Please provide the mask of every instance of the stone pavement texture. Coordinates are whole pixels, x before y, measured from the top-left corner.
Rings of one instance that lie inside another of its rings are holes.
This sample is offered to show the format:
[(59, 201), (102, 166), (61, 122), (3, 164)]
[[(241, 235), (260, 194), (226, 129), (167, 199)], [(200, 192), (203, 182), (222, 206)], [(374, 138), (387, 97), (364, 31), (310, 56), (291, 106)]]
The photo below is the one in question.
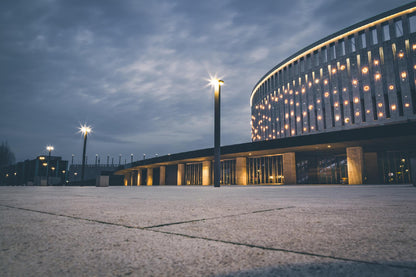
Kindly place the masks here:
[(204, 187), (109, 187), (105, 188), (87, 187), (0, 187), (0, 276), (416, 276), (416, 187), (408, 185), (379, 186), (296, 186)]

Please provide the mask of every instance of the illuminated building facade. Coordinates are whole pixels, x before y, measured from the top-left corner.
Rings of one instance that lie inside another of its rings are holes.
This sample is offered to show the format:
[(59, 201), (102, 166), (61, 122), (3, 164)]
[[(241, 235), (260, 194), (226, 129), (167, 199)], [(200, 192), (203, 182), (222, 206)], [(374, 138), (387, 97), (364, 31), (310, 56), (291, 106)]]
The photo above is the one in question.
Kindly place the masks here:
[[(272, 69), (255, 85), (250, 98), (252, 121), (252, 142), (221, 147), (221, 184), (237, 185), (316, 184), (395, 184), (416, 182), (416, 162), (416, 92), (415, 88), (416, 68), (416, 4), (411, 3), (356, 24), (321, 40), (301, 50)], [(212, 185), (214, 150), (211, 148), (142, 160), (127, 165), (116, 173), (124, 176), (125, 185)]]
[(266, 140), (305, 135), (318, 132), (327, 132), (335, 130), (357, 128), (416, 119), (416, 93), (415, 89), (416, 65), (416, 8), (413, 3), (356, 24), (323, 39), (303, 49), (276, 66), (257, 83), (252, 92), (250, 101), (251, 107), (252, 141)]

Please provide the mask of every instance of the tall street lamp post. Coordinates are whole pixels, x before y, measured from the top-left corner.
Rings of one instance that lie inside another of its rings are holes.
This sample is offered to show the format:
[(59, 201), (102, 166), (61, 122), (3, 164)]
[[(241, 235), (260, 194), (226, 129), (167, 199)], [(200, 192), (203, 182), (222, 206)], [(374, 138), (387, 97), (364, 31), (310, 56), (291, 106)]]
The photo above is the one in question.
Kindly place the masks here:
[(54, 147), (50, 145), (49, 144), (46, 148), (46, 149), (49, 153), (48, 158), (47, 165), (46, 182), (47, 180), (46, 184), (48, 187), (49, 183), (49, 171), (51, 160), (51, 153), (54, 149)]
[(214, 127), (214, 187), (220, 187), (220, 131), (220, 97), (221, 87), (224, 83), (224, 81), (216, 78), (212, 78), (210, 82), (214, 89), (214, 102), (215, 106)]
[(83, 150), (82, 163), (81, 177), (81, 181), (84, 181), (85, 165), (86, 150), (87, 136), (91, 131), (91, 127), (86, 125), (81, 125), (80, 129), (79, 127), (81, 133), (83, 134), (84, 138)]

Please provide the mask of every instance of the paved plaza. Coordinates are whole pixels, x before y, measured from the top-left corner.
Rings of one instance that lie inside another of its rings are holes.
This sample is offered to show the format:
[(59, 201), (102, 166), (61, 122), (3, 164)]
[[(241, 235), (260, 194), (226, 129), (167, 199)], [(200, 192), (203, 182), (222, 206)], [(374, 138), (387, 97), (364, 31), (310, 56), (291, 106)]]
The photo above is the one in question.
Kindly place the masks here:
[(0, 187), (0, 276), (416, 276), (416, 188), (409, 185), (375, 185), (371, 186), (272, 186), (226, 187), (109, 187), (105, 188), (87, 187)]

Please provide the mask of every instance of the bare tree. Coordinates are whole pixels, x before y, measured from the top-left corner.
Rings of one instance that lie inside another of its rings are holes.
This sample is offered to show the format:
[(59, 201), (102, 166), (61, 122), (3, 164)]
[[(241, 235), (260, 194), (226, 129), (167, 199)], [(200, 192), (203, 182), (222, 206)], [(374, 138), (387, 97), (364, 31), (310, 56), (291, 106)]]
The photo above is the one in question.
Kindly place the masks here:
[(5, 166), (13, 164), (15, 162), (15, 158), (14, 154), (10, 149), (7, 143), (8, 142), (2, 142), (2, 143), (0, 146), (0, 168)]

